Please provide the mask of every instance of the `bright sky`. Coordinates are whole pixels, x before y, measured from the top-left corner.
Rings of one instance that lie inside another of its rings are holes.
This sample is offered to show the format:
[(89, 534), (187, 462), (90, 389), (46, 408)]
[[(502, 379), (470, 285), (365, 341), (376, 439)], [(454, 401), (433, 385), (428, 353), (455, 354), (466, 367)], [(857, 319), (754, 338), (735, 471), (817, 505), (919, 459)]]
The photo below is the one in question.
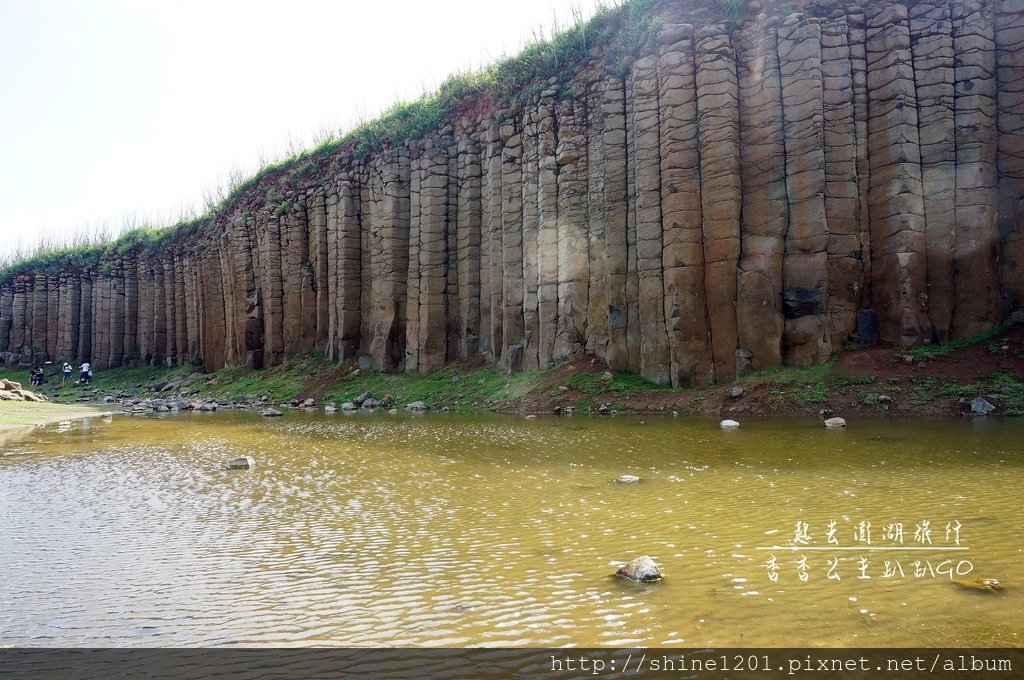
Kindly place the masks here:
[(483, 0), (288, 0), (0, 0), (0, 207), (0, 260), (18, 246), (33, 247), (42, 237), (64, 241), (77, 231), (97, 231), (105, 223), (115, 234), (126, 221), (169, 224), (190, 208), (201, 210), (204, 193), (224, 182), (233, 169), (250, 176), (261, 164), (306, 146), (318, 131), (347, 129), (398, 101), (412, 99), (440, 84), (452, 72), (476, 68), (517, 50), (539, 32), (549, 34), (552, 24), (569, 25), (575, 12), (589, 18), (598, 0), (517, 0), (509, 4)]

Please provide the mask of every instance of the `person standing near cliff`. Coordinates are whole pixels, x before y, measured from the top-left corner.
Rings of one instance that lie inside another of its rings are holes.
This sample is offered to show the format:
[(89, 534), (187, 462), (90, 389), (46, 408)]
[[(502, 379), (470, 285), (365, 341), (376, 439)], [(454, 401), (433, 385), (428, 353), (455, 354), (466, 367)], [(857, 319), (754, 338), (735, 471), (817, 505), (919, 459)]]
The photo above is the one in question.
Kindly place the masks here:
[(66, 382), (70, 378), (72, 371), (72, 366), (68, 362), (64, 362), (62, 369), (62, 378), (61, 387), (65, 386)]
[(79, 385), (86, 385), (90, 383), (91, 379), (91, 366), (89, 362), (83, 362), (80, 367), (80, 376)]

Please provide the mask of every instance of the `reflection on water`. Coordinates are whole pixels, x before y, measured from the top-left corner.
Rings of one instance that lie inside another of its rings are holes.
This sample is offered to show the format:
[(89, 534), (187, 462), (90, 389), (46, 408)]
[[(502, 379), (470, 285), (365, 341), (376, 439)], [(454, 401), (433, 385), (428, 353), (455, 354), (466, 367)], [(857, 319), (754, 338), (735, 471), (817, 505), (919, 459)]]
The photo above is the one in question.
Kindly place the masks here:
[[(746, 421), (738, 432), (721, 432), (714, 421), (646, 418), (521, 420), (501, 417), (375, 417), (291, 413), (273, 421), (251, 414), (186, 414), (165, 418), (127, 417), (35, 431), (30, 438), (4, 444), (0, 466), (0, 645), (437, 645), (551, 646), (566, 645), (785, 646), (1022, 646), (1024, 590), (1020, 528), (1024, 523), (1024, 421), (852, 421), (848, 430), (826, 431), (818, 421)], [(659, 585), (639, 587), (609, 577), (623, 562), (644, 553), (654, 556), (667, 578)], [(967, 579), (995, 577), (1008, 587), (992, 594), (959, 587), (945, 573), (960, 566)], [(247, 471), (226, 471), (224, 460), (253, 455), (257, 466)], [(614, 483), (621, 473), (642, 477), (637, 484)]]

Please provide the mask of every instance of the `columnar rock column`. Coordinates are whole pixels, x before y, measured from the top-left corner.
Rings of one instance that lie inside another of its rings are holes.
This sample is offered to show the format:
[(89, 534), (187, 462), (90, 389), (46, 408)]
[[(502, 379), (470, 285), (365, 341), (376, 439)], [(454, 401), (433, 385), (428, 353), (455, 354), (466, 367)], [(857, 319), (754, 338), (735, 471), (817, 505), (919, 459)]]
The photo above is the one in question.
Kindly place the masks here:
[(769, 24), (763, 17), (745, 27), (738, 51), (739, 116), (741, 136), (741, 182), (743, 189), (742, 218), (742, 257), (739, 264), (737, 303), (738, 336), (741, 354), (749, 353), (749, 368), (760, 369), (776, 366), (782, 363), (784, 319), (781, 308), (783, 284), (783, 259), (789, 222), (789, 208), (786, 186), (786, 166), (785, 131), (775, 21)]
[(784, 357), (787, 363), (798, 365), (813, 365), (826, 360), (831, 351), (831, 335), (826, 326), (826, 312), (829, 295), (827, 260), (828, 225), (826, 219), (824, 195), (826, 190), (825, 169), (820, 27), (817, 21), (808, 21), (801, 15), (792, 15), (784, 21), (778, 32), (786, 156), (786, 182), (790, 214), (783, 265), (783, 311), (786, 318), (784, 334)]
[(589, 278), (589, 244), (587, 236), (587, 167), (585, 130), (586, 116), (585, 106), (580, 102), (582, 91), (576, 91), (573, 98), (558, 104), (558, 144), (555, 158), (558, 165), (558, 213), (557, 220), (558, 242), (558, 272), (557, 276), (558, 316), (552, 358), (557, 362), (567, 361), (582, 352), (587, 334), (587, 314)]
[(627, 334), (627, 299), (626, 295), (627, 261), (627, 173), (625, 97), (622, 80), (609, 76), (603, 83), (603, 97), (602, 112), (603, 116), (602, 139), (604, 183), (605, 227), (604, 258), (606, 273), (605, 285), (608, 304), (608, 345), (606, 361), (612, 371), (626, 370), (628, 363)]
[(867, 81), (869, 101), (868, 149), (870, 162), (870, 182), (869, 203), (872, 250), (873, 306), (878, 314), (880, 334), (883, 340), (905, 347), (930, 339), (932, 335), (927, 317), (926, 247), (916, 100), (906, 7), (901, 2), (872, 7), (868, 14), (866, 31)]
[(714, 363), (714, 380), (723, 382), (731, 381), (736, 376), (736, 352), (738, 343), (736, 313), (737, 272), (740, 249), (740, 230), (739, 221), (741, 201), (738, 97), (735, 55), (728, 35), (722, 25), (708, 25), (696, 31), (696, 78), (701, 167), (701, 200), (704, 222), (705, 279), (711, 345)]
[(670, 383), (670, 352), (665, 318), (664, 251), (661, 202), (662, 187), (659, 114), (660, 114), (657, 57), (647, 56), (634, 63), (629, 96), (633, 102), (631, 126), (634, 143), (630, 150), (635, 181), (635, 214), (637, 270), (639, 289), (640, 372), (643, 377), (660, 384)]
[(481, 326), (480, 307), (481, 289), (480, 285), (481, 273), (481, 223), (480, 148), (472, 138), (461, 138), (458, 144), (459, 160), (459, 186), (457, 228), (458, 278), (461, 328), (459, 354), (460, 358), (466, 358), (477, 354), (480, 349), (480, 330)]
[(539, 156), (537, 183), (538, 218), (538, 286), (537, 290), (538, 306), (538, 362), (541, 367), (547, 367), (553, 360), (558, 318), (558, 169), (557, 163), (558, 125), (555, 113), (554, 90), (543, 91), (537, 108), (538, 130), (537, 135)]
[(521, 122), (517, 116), (511, 114), (502, 124), (499, 130), (500, 138), (503, 148), (501, 159), (502, 182), (500, 223), (501, 227), (502, 249), (503, 305), (501, 361), (506, 370), (518, 370), (522, 368), (522, 345), (525, 333), (523, 310), (524, 290), (523, 271), (522, 190), (522, 169), (521, 165), (522, 147)]
[(953, 296), (955, 227), (956, 150), (954, 132), (954, 52), (950, 18), (950, 2), (919, 2), (910, 6), (909, 21), (918, 111), (918, 120), (927, 247), (928, 313), (936, 342), (945, 343), (949, 338), (952, 324), (954, 300)]
[(1002, 242), (1001, 257), (1001, 284), (1011, 309), (1024, 309), (1024, 56), (1024, 15), (1017, 0), (997, 0), (994, 23), (997, 66), (998, 142), (998, 167), (1000, 175), (999, 194), (999, 229)]
[(957, 338), (979, 334), (1001, 320), (997, 252), (999, 242), (996, 211), (997, 157), (995, 51), (991, 3), (986, 0), (958, 0), (951, 5), (954, 47), (957, 57), (955, 65), (956, 231), (954, 262), (955, 297), (952, 332)]

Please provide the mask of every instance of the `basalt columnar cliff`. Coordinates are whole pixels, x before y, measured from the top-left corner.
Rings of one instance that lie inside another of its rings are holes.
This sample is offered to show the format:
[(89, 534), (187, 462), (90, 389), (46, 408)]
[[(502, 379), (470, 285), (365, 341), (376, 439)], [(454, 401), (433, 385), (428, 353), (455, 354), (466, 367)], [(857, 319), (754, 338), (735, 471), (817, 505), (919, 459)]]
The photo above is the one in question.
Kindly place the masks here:
[(967, 0), (846, 3), (750, 2), (734, 20), (724, 20), (719, 2), (658, 2), (633, 54), (619, 60), (598, 44), (582, 60), (504, 100), (483, 94), (447, 112), (435, 129), (411, 139), (361, 150), (345, 145), (261, 178), (207, 221), (173, 233), (157, 246), (111, 248), (85, 266), (71, 257), (12, 271), (0, 290), (0, 357), (13, 364), (90, 358), (97, 369), (154, 362), (263, 366), (314, 350), (340, 361), (364, 355), (379, 369), (429, 373), (451, 361), (481, 355), (512, 370), (537, 368), (587, 352), (660, 383), (687, 384), (727, 381), (749, 368), (822, 363), (856, 331), (858, 310), (873, 309), (881, 339), (903, 346), (975, 335), (1024, 306), (1024, 0)]

